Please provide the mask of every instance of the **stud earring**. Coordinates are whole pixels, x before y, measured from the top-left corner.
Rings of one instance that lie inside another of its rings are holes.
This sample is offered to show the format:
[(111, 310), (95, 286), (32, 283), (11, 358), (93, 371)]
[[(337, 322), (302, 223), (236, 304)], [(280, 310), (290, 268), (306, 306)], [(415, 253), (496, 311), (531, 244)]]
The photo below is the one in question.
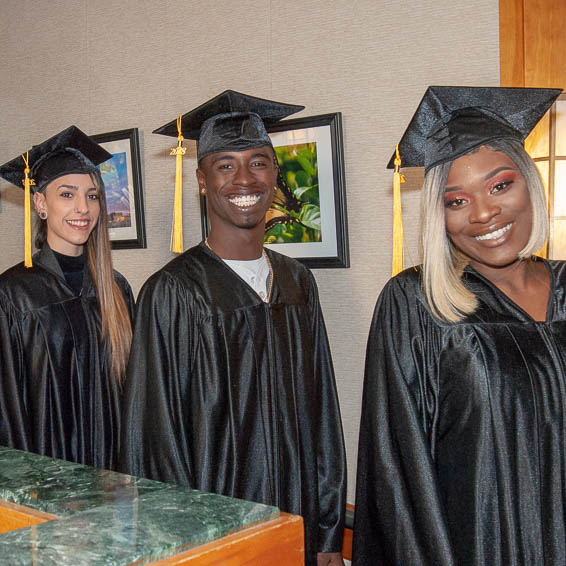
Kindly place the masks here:
[(47, 217), (47, 213), (45, 211), (41, 211), (39, 214), (39, 217), (43, 220), (45, 220)]

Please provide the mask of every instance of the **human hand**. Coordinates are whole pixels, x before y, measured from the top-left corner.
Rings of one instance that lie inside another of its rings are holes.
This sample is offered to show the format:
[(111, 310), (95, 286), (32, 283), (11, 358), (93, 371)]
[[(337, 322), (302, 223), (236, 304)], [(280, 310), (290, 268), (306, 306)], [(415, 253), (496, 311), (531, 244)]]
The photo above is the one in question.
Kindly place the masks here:
[(319, 552), (317, 555), (317, 566), (344, 566), (344, 562), (342, 556), (340, 552), (332, 553), (328, 553)]

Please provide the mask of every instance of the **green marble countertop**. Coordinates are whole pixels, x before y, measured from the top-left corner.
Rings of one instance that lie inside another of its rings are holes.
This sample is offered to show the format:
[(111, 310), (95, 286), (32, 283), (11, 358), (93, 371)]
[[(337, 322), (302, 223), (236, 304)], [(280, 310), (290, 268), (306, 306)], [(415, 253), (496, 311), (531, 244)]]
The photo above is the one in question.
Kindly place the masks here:
[(0, 499), (56, 515), (61, 518), (31, 527), (0, 534), (0, 563), (12, 566), (25, 565), (105, 565), (144, 564), (214, 540), (244, 528), (255, 522), (269, 520), (280, 516), (277, 508), (107, 471), (11, 449), (0, 446)]

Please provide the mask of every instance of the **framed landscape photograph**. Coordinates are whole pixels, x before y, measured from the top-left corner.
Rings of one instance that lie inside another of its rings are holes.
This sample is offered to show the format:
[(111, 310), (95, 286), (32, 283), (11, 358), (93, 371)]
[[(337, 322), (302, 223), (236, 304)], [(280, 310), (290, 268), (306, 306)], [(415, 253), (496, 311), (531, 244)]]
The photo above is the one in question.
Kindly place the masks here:
[[(323, 115), (287, 120), (267, 128), (277, 156), (280, 170), (280, 177), (273, 204), (266, 216), (265, 246), (299, 260), (310, 268), (340, 268), (349, 267), (349, 257), (341, 116), (340, 112)], [(208, 234), (208, 221), (206, 209), (206, 197), (201, 196), (202, 233), (204, 239)]]
[(90, 136), (94, 140), (114, 156), (98, 166), (104, 182), (108, 213), (109, 234), (113, 249), (146, 248), (146, 242), (142, 180), (138, 128), (133, 128)]

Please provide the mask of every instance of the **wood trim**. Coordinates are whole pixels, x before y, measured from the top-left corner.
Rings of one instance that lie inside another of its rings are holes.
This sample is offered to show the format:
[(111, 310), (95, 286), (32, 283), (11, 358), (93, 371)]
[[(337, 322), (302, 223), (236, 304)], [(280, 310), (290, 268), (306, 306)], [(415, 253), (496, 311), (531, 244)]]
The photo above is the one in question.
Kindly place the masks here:
[(566, 2), (562, 0), (530, 0), (525, 3), (523, 18), (525, 53), (524, 64), (525, 86), (535, 87), (566, 88)]
[(302, 517), (281, 513), (280, 517), (269, 522), (260, 524), (227, 536), (212, 542), (151, 563), (155, 566), (168, 566), (180, 564), (186, 564), (202, 566), (240, 566), (261, 564), (261, 566), (304, 566), (304, 530)]
[(352, 556), (353, 534), (353, 530), (346, 528), (344, 531), (344, 538), (342, 554), (343, 554), (343, 558), (348, 560), (352, 560)]
[(566, 90), (566, 2), (562, 0), (499, 0), (500, 60), (500, 86), (561, 88)]
[(58, 519), (58, 516), (47, 513), (6, 501), (0, 500), (0, 533), (5, 533), (10, 531), (28, 527), (45, 522)]
[(521, 87), (525, 86), (525, 44), (524, 21), (524, 9), (523, 0), (499, 0), (500, 57), (500, 86), (510, 86)]

